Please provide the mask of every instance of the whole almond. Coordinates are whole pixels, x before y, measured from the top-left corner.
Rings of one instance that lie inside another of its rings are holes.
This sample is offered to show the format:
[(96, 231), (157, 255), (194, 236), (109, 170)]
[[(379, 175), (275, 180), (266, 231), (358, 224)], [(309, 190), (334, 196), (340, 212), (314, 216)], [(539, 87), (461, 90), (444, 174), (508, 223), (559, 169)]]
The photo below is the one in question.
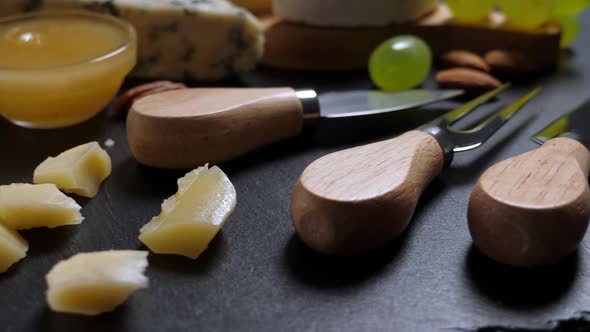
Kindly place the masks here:
[(454, 68), (458, 67), (463, 68), (469, 68), (478, 70), (489, 73), (490, 71), (490, 67), (482, 57), (472, 52), (464, 50), (455, 50), (444, 53), (440, 56), (439, 60), (442, 65), (447, 68)]
[(541, 70), (540, 66), (529, 56), (521, 52), (504, 50), (492, 50), (487, 53), (484, 58), (487, 63), (491, 68), (493, 73), (499, 76), (514, 79), (526, 79), (532, 77)]
[(478, 94), (492, 90), (500, 87), (502, 84), (499, 80), (486, 73), (476, 70), (464, 68), (455, 68), (438, 72), (435, 78), (436, 81), (441, 87), (448, 88), (464, 89), (468, 94)]

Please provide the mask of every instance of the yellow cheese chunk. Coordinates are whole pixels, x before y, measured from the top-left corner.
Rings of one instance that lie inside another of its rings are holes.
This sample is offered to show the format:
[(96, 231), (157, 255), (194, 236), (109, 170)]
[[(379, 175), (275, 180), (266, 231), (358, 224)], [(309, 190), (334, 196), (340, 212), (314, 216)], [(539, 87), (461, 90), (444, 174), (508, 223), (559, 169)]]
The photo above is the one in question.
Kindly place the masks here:
[(60, 226), (76, 224), (80, 224), (84, 218), (82, 216), (80, 212), (81, 208), (73, 199), (60, 192), (54, 184), (42, 184), (38, 185), (26, 184), (12, 184), (0, 186), (0, 223), (11, 229), (19, 230), (42, 227), (54, 228)]
[(11, 230), (0, 224), (0, 273), (5, 272), (12, 265), (26, 256), (26, 252), (28, 251), (28, 245), (27, 241), (23, 238), (16, 232)]
[(178, 181), (178, 192), (163, 202), (161, 214), (153, 219), (141, 228), (139, 239), (151, 250), (156, 253), (169, 254), (177, 254), (196, 259), (205, 249), (221, 228), (236, 206), (236, 190), (225, 174), (216, 166), (209, 169), (207, 165), (190, 172)]
[(109, 156), (100, 146), (97, 142), (92, 142), (75, 147), (64, 152), (55, 157), (49, 157), (38, 166), (34, 172), (34, 183), (52, 183), (65, 192), (72, 193), (87, 197), (94, 197), (97, 193), (101, 184), (111, 174), (111, 160)]
[(146, 251), (107, 251), (78, 254), (55, 265), (46, 276), (48, 286), (47, 301), (51, 309), (55, 311), (88, 315), (96, 315), (110, 311), (127, 300), (132, 293), (148, 286), (148, 278), (143, 274), (148, 264)]
[(256, 14), (262, 14), (271, 13), (272, 9), (272, 0), (230, 0), (235, 4), (245, 8)]

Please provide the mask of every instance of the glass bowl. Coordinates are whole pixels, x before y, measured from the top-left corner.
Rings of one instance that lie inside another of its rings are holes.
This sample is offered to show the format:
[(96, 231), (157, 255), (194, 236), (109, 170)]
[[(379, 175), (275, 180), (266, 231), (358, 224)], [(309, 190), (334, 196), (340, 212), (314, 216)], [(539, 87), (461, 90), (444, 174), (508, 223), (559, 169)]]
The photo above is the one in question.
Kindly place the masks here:
[(36, 128), (53, 128), (74, 125), (89, 119), (105, 108), (118, 91), (124, 79), (136, 64), (137, 58), (137, 39), (135, 30), (129, 23), (110, 16), (83, 11), (69, 11), (47, 11), (7, 17), (0, 19), (0, 114), (17, 125)]

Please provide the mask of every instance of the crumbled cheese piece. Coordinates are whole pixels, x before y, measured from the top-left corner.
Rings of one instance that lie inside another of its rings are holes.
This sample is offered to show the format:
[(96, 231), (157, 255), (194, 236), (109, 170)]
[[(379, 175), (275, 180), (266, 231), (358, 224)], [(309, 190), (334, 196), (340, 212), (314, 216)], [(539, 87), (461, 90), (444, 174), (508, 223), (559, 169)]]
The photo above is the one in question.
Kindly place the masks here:
[(115, 145), (115, 141), (114, 140), (109, 138), (110, 139), (105, 140), (104, 145), (107, 147), (113, 147)]
[(94, 197), (97, 193), (101, 184), (111, 174), (111, 160), (108, 154), (101, 148), (97, 142), (92, 142), (75, 147), (64, 152), (55, 157), (49, 157), (38, 166), (34, 172), (34, 183), (52, 183), (62, 190), (68, 193), (73, 193), (87, 197)]
[(81, 207), (71, 198), (60, 192), (54, 184), (41, 184), (37, 185), (27, 184), (13, 184), (0, 186), (0, 224), (2, 224), (10, 229), (17, 230), (28, 229), (40, 227), (44, 227), (53, 228), (66, 225), (80, 224), (84, 219), (80, 213)]
[(28, 251), (28, 245), (27, 241), (23, 238), (15, 231), (11, 230), (0, 224), (0, 273), (5, 272), (11, 266), (26, 256), (26, 252)]
[(216, 166), (209, 169), (207, 165), (190, 172), (178, 181), (178, 192), (163, 202), (161, 214), (153, 219), (141, 228), (139, 239), (151, 250), (156, 253), (183, 255), (190, 258), (196, 259), (208, 246), (210, 242), (219, 231), (233, 211), (236, 205), (236, 190), (225, 174)]
[(143, 274), (148, 264), (147, 258), (148, 252), (127, 250), (117, 251), (107, 251), (78, 254), (55, 265), (45, 277), (48, 285), (47, 296), (47, 301), (51, 309), (55, 311), (88, 315), (97, 315), (105, 312), (109, 312), (127, 300), (132, 293), (148, 286), (148, 278)]

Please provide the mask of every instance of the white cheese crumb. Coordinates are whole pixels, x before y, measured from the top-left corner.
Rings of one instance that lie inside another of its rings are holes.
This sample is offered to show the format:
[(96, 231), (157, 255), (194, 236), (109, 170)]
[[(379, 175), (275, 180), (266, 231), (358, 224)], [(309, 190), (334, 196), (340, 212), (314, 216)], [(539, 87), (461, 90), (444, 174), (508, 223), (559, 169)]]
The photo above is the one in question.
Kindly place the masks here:
[(104, 145), (107, 147), (113, 147), (115, 145), (115, 141), (114, 140), (109, 138), (110, 139), (105, 140)]

